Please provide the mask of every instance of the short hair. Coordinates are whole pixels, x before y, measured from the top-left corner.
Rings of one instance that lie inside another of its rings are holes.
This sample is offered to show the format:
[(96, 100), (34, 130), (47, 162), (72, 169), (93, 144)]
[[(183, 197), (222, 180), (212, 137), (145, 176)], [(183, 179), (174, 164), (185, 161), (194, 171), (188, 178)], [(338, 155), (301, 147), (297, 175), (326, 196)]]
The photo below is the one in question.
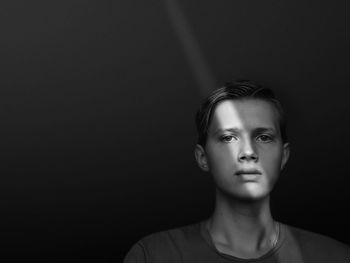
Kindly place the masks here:
[(205, 147), (207, 139), (209, 126), (211, 121), (211, 118), (217, 104), (222, 101), (227, 100), (259, 99), (266, 101), (272, 104), (276, 109), (278, 113), (281, 136), (283, 142), (287, 142), (286, 123), (283, 109), (280, 102), (279, 102), (271, 89), (263, 87), (255, 82), (248, 80), (238, 80), (231, 82), (227, 83), (222, 87), (215, 90), (207, 97), (201, 105), (196, 115), (196, 124), (198, 135), (198, 139), (197, 143), (202, 146)]

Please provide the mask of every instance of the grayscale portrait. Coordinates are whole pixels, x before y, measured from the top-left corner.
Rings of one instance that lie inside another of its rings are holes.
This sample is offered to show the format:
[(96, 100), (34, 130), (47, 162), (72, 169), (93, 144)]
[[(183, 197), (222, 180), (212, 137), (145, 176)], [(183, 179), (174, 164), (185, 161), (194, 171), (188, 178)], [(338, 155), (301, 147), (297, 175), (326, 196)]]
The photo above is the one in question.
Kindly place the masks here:
[(227, 262), (243, 261), (270, 262), (342, 262), (347, 260), (350, 237), (348, 206), (350, 199), (348, 167), (350, 124), (349, 98), (350, 94), (349, 11), (347, 2), (297, 1), (252, 1), (138, 0), (116, 1), (72, 0), (50, 1), (0, 0), (0, 56), (1, 60), (0, 97), (1, 141), (0, 262)]

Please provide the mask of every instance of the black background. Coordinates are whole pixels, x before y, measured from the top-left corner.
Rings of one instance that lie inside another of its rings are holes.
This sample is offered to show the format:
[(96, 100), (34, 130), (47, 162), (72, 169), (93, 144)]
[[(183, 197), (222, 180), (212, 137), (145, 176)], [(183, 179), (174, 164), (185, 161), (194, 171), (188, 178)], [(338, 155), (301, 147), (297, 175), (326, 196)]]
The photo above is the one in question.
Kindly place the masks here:
[[(201, 172), (195, 164), (193, 153), (196, 137), (194, 115), (203, 95), (171, 23), (162, 0), (90, 1), (86, 0), (36, 1), (13, 0), (0, 3), (0, 67), (1, 171), (0, 226), (1, 256), (13, 262), (22, 259), (34, 259), (45, 262), (76, 262), (89, 260), (99, 262), (120, 262), (130, 246), (143, 236), (153, 232), (196, 222), (209, 216), (213, 207), (214, 194), (210, 176)], [(350, 218), (347, 213), (349, 199), (349, 162), (350, 134), (349, 117), (350, 52), (349, 19), (346, 1), (238, 1), (226, 0), (210, 1), (180, 0), (182, 9), (219, 84), (237, 78), (251, 79), (273, 88), (279, 96), (287, 112), (292, 153), (290, 161), (273, 194), (273, 213), (279, 221), (331, 236), (350, 245)]]

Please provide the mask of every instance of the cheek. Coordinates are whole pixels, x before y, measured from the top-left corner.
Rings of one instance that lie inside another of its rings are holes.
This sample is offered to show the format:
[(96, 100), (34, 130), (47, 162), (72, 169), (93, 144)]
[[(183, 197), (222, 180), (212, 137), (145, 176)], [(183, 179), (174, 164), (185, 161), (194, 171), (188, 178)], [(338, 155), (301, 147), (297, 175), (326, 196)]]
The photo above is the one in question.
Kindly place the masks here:
[(270, 149), (268, 151), (264, 151), (260, 153), (260, 162), (263, 168), (268, 174), (271, 173), (279, 173), (280, 169), (281, 162), (282, 156), (282, 149), (278, 147)]
[(235, 166), (236, 154), (235, 149), (232, 147), (225, 146), (227, 147), (220, 147), (213, 149), (209, 152), (208, 153), (209, 159), (208, 157), (209, 164), (212, 170), (212, 172), (219, 171), (223, 172), (229, 170), (233, 170), (231, 169)]

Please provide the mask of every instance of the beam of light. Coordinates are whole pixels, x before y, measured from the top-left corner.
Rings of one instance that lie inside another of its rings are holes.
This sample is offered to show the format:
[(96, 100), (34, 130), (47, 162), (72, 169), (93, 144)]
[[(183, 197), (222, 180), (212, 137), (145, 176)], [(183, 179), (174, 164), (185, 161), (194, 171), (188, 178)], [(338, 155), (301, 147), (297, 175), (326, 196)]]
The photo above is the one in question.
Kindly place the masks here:
[(200, 89), (201, 96), (207, 96), (213, 89), (217, 87), (217, 82), (200, 48), (199, 44), (192, 31), (190, 26), (183, 13), (179, 5), (176, 0), (164, 0), (165, 6), (166, 9), (173, 28), (182, 46), (186, 58), (194, 76)]

